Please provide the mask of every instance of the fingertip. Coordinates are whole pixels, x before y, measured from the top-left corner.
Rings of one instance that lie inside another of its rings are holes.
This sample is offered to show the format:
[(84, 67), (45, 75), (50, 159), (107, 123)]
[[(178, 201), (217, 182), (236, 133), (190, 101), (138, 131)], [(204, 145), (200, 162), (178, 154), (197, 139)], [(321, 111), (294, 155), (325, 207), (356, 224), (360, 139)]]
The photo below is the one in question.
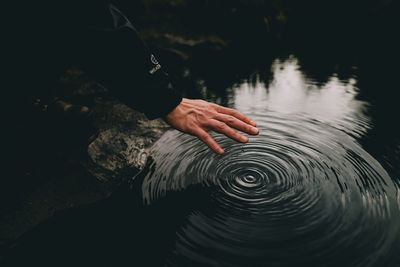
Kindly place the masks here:
[(217, 154), (221, 155), (224, 154), (224, 150), (222, 148), (218, 148), (215, 150)]
[(248, 129), (248, 133), (252, 135), (258, 135), (259, 133), (259, 129), (255, 127), (250, 127), (252, 128)]

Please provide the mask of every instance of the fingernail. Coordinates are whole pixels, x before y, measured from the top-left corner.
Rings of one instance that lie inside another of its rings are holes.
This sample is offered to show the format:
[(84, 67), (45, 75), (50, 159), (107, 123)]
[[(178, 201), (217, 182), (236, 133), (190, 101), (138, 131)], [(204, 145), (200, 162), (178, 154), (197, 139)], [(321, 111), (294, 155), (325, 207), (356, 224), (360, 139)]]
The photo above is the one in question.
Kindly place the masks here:
[(254, 134), (258, 134), (259, 133), (259, 129), (254, 127), (252, 130), (252, 131)]
[(224, 150), (220, 147), (216, 147), (215, 150), (216, 153), (217, 151), (217, 154), (223, 154), (224, 152)]
[(249, 139), (247, 137), (243, 136), (242, 135), (241, 140), (242, 142), (247, 143)]
[(256, 122), (252, 120), (251, 119), (251, 124), (254, 126), (256, 126)]

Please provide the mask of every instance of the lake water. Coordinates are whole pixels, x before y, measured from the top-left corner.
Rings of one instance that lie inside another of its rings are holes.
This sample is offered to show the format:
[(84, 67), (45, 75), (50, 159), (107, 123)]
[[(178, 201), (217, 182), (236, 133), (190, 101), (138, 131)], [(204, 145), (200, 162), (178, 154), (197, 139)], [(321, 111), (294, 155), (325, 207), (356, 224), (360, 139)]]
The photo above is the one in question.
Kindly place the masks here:
[[(213, 154), (206, 146), (194, 137), (172, 130), (164, 134), (151, 150), (151, 155), (143, 171), (130, 181), (130, 187), (124, 186), (109, 199), (91, 205), (65, 211), (49, 220), (24, 236), (9, 258), (12, 266), (40, 265), (45, 266), (63, 265), (68, 266), (166, 266), (171, 267), (206, 266), (252, 267), (271, 266), (357, 266), (400, 267), (400, 131), (398, 125), (398, 106), (395, 87), (397, 83), (394, 68), (374, 61), (350, 63), (341, 59), (289, 54), (268, 61), (253, 70), (210, 71), (211, 76), (195, 78), (202, 96), (212, 101), (236, 108), (256, 121), (261, 134), (252, 136), (248, 144), (240, 144), (218, 134), (213, 134), (226, 150), (224, 156)], [(232, 72), (234, 78), (223, 77)]]
[(240, 144), (218, 134), (213, 135), (222, 145), (226, 152), (223, 156), (215, 155), (197, 139), (174, 130), (167, 132), (152, 149), (152, 157), (136, 185), (142, 188), (142, 201), (156, 213), (165, 209), (168, 217), (175, 217), (168, 245), (163, 253), (165, 266), (390, 266), (400, 266), (400, 181), (398, 176), (400, 169), (400, 145), (398, 131), (389, 128), (391, 111), (368, 94), (363, 94), (363, 85), (379, 87), (359, 77), (360, 72), (356, 66), (348, 65), (344, 76), (334, 71), (324, 75), (323, 81), (315, 79), (294, 54), (272, 60), (270, 68), (254, 72), (246, 79), (242, 79), (227, 88), (223, 100), (215, 95), (209, 98), (240, 110), (257, 122), (261, 134), (251, 138), (248, 144)]

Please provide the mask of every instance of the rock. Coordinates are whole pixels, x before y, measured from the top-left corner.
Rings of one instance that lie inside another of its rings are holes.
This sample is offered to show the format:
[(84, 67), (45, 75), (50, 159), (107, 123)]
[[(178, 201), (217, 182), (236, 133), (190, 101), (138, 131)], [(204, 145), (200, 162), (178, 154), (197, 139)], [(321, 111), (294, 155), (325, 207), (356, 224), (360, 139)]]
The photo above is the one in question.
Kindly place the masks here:
[(166, 123), (161, 120), (156, 120), (150, 121), (141, 113), (133, 110), (115, 100), (105, 99), (97, 100), (98, 103), (94, 110), (97, 117), (96, 125), (100, 131), (97, 137), (88, 145), (88, 157), (87, 168), (90, 173), (102, 182), (118, 185), (126, 179), (136, 174), (145, 164), (147, 157), (147, 151), (152, 145), (169, 127)]
[(109, 94), (107, 89), (100, 84), (92, 80), (79, 70), (75, 69), (69, 69), (62, 78), (63, 90), (62, 94), (66, 99), (90, 106), (93, 119), (92, 126), (97, 130), (97, 134), (91, 137), (87, 149), (87, 156), (81, 162), (89, 173), (108, 187), (112, 191), (113, 186), (119, 184), (139, 171), (145, 164), (147, 157), (147, 149), (169, 128), (167, 124), (161, 120), (148, 120), (145, 115), (126, 106)]

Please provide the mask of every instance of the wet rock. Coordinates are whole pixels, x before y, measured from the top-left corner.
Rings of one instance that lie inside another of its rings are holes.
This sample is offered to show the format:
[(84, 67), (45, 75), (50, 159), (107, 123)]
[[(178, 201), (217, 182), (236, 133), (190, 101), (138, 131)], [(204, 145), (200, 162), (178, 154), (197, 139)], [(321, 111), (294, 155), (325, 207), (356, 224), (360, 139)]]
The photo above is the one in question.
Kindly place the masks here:
[(99, 129), (99, 135), (88, 145), (88, 157), (87, 168), (90, 173), (102, 182), (110, 183), (112, 185), (117, 185), (126, 179), (136, 174), (144, 165), (147, 158), (147, 149), (169, 128), (167, 124), (161, 120), (149, 120), (141, 113), (133, 110), (115, 100), (107, 99), (97, 100), (97, 105), (94, 109), (97, 118), (96, 125)]
[(81, 161), (85, 169), (99, 181), (112, 187), (119, 184), (125, 179), (134, 175), (141, 169), (145, 162), (147, 157), (147, 149), (169, 128), (167, 124), (161, 120), (148, 120), (145, 115), (128, 107), (110, 95), (107, 88), (92, 80), (79, 70), (71, 69), (66, 72), (62, 79), (63, 86), (62, 97), (70, 100), (75, 103), (86, 105), (91, 107), (91, 113), (93, 118), (92, 127), (98, 131), (93, 133), (88, 142), (87, 151), (87, 156)]

